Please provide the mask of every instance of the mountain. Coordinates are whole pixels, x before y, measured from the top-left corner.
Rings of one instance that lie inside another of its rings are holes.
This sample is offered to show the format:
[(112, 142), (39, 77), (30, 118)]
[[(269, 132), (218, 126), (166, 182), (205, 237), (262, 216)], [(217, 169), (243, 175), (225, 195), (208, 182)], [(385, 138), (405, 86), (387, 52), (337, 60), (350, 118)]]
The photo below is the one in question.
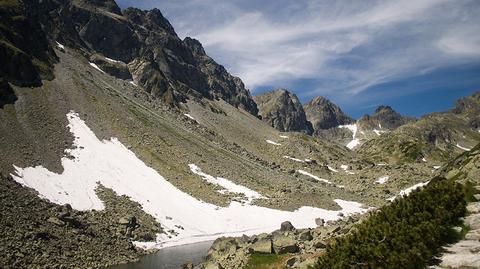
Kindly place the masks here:
[[(252, 240), (266, 239), (260, 234), (275, 231), (285, 220), (305, 231), (329, 220), (329, 225), (315, 231), (326, 240), (337, 234), (330, 225), (337, 220), (346, 231), (357, 218), (349, 217), (370, 207), (380, 208), (397, 192), (423, 182), (437, 172), (431, 169), (444, 162), (432, 160), (417, 162), (379, 163), (389, 157), (367, 153), (366, 147), (388, 154), (396, 147), (393, 134), (424, 122), (433, 125), (429, 118), (406, 124), (379, 136), (353, 150), (317, 136), (308, 135), (308, 122), (298, 99), (290, 92), (272, 96), (272, 111), (281, 111), (281, 124), (301, 131), (281, 132), (259, 119), (257, 106), (242, 82), (206, 54), (199, 41), (189, 38), (179, 39), (172, 26), (159, 10), (120, 9), (114, 1), (57, 0), (21, 1), (0, 1), (1, 60), (4, 64), (0, 70), (0, 224), (1, 268), (103, 268), (114, 264), (134, 261), (152, 249), (212, 240), (222, 236), (248, 235)], [(441, 116), (449, 118), (450, 136), (472, 138), (474, 133), (465, 133), (466, 128), (477, 134), (473, 127), (478, 126), (477, 97), (462, 99), (455, 109)], [(355, 123), (346, 124), (329, 129), (346, 132), (348, 141), (355, 137)], [(324, 244), (319, 242), (302, 249), (320, 251)], [(251, 252), (241, 252), (246, 260), (251, 256)], [(438, 135), (445, 131), (438, 126)]]
[(307, 119), (312, 123), (314, 131), (325, 129), (329, 129), (341, 125), (351, 124), (354, 120), (347, 115), (336, 105), (329, 100), (323, 97), (319, 96), (314, 98), (303, 106)]
[[(190, 38), (182, 40), (177, 36), (173, 28), (158, 9), (147, 11), (131, 8), (121, 11), (114, 1), (57, 1), (49, 0), (39, 3), (35, 1), (19, 1), (13, 0), (1, 11), (9, 17), (2, 29), (2, 47), (5, 55), (3, 58), (11, 65), (5, 65), (1, 71), (1, 75), (17, 85), (38, 84), (42, 75), (46, 78), (51, 77), (51, 66), (56, 61), (52, 48), (46, 40), (55, 40), (61, 44), (77, 49), (89, 57), (91, 62), (107, 73), (122, 79), (131, 79), (154, 97), (159, 98), (173, 106), (177, 106), (191, 96), (201, 96), (207, 98), (220, 98), (255, 115), (258, 110), (249, 93), (239, 78), (231, 76), (223, 67), (206, 55), (201, 44)], [(22, 68), (21, 72), (16, 72), (15, 68)], [(32, 34), (26, 32), (33, 28)]]
[(394, 110), (389, 106), (382, 106), (377, 107), (373, 115), (365, 115), (356, 122), (362, 129), (367, 130), (373, 130), (378, 128), (379, 131), (390, 131), (395, 129), (405, 124), (416, 120), (413, 118), (403, 116), (399, 113)]
[(312, 122), (315, 130), (314, 135), (326, 140), (343, 145), (351, 149), (356, 149), (366, 141), (370, 140), (410, 122), (416, 119), (403, 116), (394, 110), (389, 106), (378, 106), (373, 115), (366, 114), (356, 121), (345, 114), (339, 107), (323, 97), (316, 97), (304, 106), (307, 114), (307, 118)]
[(255, 96), (254, 99), (259, 109), (259, 114), (263, 121), (267, 123), (276, 129), (283, 132), (295, 131), (310, 134), (313, 132), (311, 124), (307, 120), (304, 110), (297, 96), (285, 89), (278, 89), (276, 90)]
[(379, 137), (366, 142), (359, 150), (359, 153), (366, 157), (378, 160), (393, 162), (412, 162), (425, 160), (431, 162), (443, 162), (456, 155), (472, 148), (480, 141), (480, 132), (478, 128), (480, 103), (480, 93), (478, 92), (471, 96), (460, 99), (452, 110), (444, 112), (428, 114), (417, 121), (413, 121)]

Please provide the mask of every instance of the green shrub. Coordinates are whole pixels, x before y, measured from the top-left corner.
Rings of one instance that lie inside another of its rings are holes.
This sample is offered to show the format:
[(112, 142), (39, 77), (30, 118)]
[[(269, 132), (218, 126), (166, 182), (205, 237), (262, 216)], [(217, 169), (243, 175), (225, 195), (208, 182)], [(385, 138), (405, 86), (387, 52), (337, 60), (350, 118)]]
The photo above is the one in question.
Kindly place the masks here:
[(425, 268), (428, 262), (441, 246), (455, 238), (454, 232), (451, 228), (455, 225), (459, 225), (459, 218), (465, 215), (466, 211), (465, 191), (463, 186), (453, 181), (435, 177), (423, 190), (414, 191), (407, 197), (396, 199), (390, 204), (383, 207), (358, 226), (356, 231), (335, 241), (328, 245), (326, 253), (320, 257), (314, 268)]

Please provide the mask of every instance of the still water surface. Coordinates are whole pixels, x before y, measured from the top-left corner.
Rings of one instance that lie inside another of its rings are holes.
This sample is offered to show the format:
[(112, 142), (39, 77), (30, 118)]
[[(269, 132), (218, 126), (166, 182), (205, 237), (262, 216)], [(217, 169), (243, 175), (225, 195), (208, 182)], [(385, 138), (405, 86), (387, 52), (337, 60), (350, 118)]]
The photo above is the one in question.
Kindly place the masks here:
[(202, 262), (213, 242), (214, 241), (204, 242), (186, 245), (167, 248), (159, 250), (158, 252), (141, 257), (139, 261), (135, 263), (126, 264), (109, 267), (108, 269), (178, 269), (182, 264), (189, 263), (197, 264)]

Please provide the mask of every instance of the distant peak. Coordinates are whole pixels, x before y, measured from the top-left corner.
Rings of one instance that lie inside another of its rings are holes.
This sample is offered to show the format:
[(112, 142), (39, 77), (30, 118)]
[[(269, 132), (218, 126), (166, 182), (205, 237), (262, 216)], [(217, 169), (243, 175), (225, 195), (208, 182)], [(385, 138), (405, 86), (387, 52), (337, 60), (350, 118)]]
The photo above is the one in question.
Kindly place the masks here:
[(392, 107), (384, 105), (380, 105), (380, 107), (379, 105), (375, 111), (375, 114), (377, 114), (381, 112), (396, 112)]

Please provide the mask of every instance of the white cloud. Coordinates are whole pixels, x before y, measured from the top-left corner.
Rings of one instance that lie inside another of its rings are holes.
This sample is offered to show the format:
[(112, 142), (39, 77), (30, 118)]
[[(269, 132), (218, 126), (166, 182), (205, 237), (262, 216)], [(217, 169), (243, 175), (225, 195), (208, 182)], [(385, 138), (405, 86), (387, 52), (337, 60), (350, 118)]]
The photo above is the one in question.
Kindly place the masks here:
[(477, 1), (463, 0), (357, 1), (303, 1), (271, 0), (261, 1), (236, 0), (228, 1), (213, 0), (175, 1), (171, 0), (160, 3), (151, 0), (151, 5), (157, 5), (166, 15), (181, 36), (193, 36), (201, 41), (210, 55), (234, 74), (239, 76), (251, 90), (261, 86), (292, 86), (298, 80), (316, 80), (323, 82), (317, 88), (300, 94), (305, 96), (332, 93), (341, 99), (360, 93), (371, 86), (462, 62), (480, 61), (480, 39), (478, 33), (480, 22), (480, 6)]

